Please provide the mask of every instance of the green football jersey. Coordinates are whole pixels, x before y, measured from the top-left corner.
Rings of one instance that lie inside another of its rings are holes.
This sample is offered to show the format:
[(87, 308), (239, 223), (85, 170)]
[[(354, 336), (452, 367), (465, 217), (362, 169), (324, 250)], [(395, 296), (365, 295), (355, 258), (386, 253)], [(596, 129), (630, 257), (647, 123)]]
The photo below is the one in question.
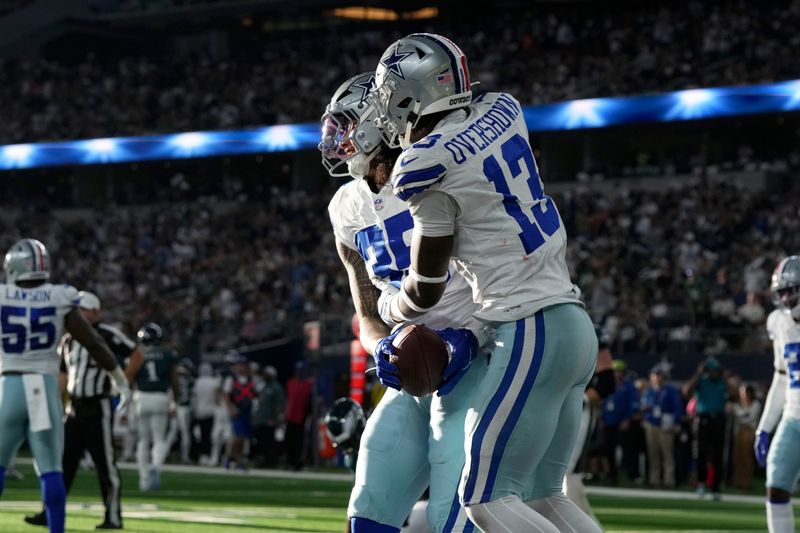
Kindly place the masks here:
[(171, 376), (173, 367), (177, 361), (176, 355), (170, 350), (159, 347), (151, 347), (146, 350), (144, 354), (145, 362), (138, 372), (136, 380), (137, 386), (140, 391), (147, 392), (167, 392), (171, 387)]

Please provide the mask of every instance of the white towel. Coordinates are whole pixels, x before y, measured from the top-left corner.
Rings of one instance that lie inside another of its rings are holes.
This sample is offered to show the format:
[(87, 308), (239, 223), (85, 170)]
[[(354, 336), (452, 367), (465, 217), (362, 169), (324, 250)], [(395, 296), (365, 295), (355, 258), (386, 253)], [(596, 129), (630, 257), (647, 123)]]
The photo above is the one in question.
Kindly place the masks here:
[(49, 414), (48, 403), (43, 374), (25, 374), (22, 376), (30, 425), (30, 431), (35, 432), (48, 430), (52, 428), (52, 422)]

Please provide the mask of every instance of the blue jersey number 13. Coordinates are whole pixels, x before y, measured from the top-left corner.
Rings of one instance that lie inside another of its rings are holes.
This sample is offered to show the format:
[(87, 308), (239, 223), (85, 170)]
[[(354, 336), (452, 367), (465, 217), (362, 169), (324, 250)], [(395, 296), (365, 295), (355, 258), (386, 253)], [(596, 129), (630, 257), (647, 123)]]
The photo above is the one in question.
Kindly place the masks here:
[[(507, 176), (495, 156), (491, 155), (484, 160), (483, 169), (485, 176), (494, 186), (496, 191), (503, 195), (503, 204), (507, 213), (515, 219), (521, 230), (519, 237), (527, 254), (531, 254), (545, 242), (542, 232), (548, 236), (552, 236), (560, 226), (559, 216), (552, 199), (544, 194), (532, 152), (528, 143), (523, 137), (517, 134), (501, 145), (502, 155), (511, 175)], [(531, 210), (535, 222), (522, 210), (521, 198), (533, 204)], [(525, 170), (520, 163), (524, 162)], [(523, 169), (528, 172), (523, 175)], [(523, 179), (517, 179), (522, 175)]]

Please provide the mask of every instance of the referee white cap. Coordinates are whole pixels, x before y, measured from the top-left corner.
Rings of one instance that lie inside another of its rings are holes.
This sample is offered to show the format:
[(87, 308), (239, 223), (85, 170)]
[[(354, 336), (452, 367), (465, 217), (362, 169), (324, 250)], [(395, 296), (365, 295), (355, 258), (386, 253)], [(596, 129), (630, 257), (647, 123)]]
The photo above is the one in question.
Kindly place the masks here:
[(101, 310), (101, 303), (98, 297), (94, 293), (87, 291), (79, 291), (79, 307), (83, 309), (92, 310)]

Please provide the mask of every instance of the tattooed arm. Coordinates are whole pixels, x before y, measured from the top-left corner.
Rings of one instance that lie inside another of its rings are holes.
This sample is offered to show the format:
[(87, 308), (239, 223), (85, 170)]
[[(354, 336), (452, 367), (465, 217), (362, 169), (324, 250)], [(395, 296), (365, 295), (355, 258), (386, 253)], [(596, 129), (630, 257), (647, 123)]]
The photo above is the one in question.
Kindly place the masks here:
[(363, 259), (359, 253), (337, 240), (337, 248), (340, 258), (348, 273), (349, 283), (352, 297), (360, 325), (360, 340), (366, 351), (370, 353), (374, 352), (377, 341), (390, 334), (390, 329), (381, 319), (378, 309), (378, 300), (381, 292), (372, 284)]

